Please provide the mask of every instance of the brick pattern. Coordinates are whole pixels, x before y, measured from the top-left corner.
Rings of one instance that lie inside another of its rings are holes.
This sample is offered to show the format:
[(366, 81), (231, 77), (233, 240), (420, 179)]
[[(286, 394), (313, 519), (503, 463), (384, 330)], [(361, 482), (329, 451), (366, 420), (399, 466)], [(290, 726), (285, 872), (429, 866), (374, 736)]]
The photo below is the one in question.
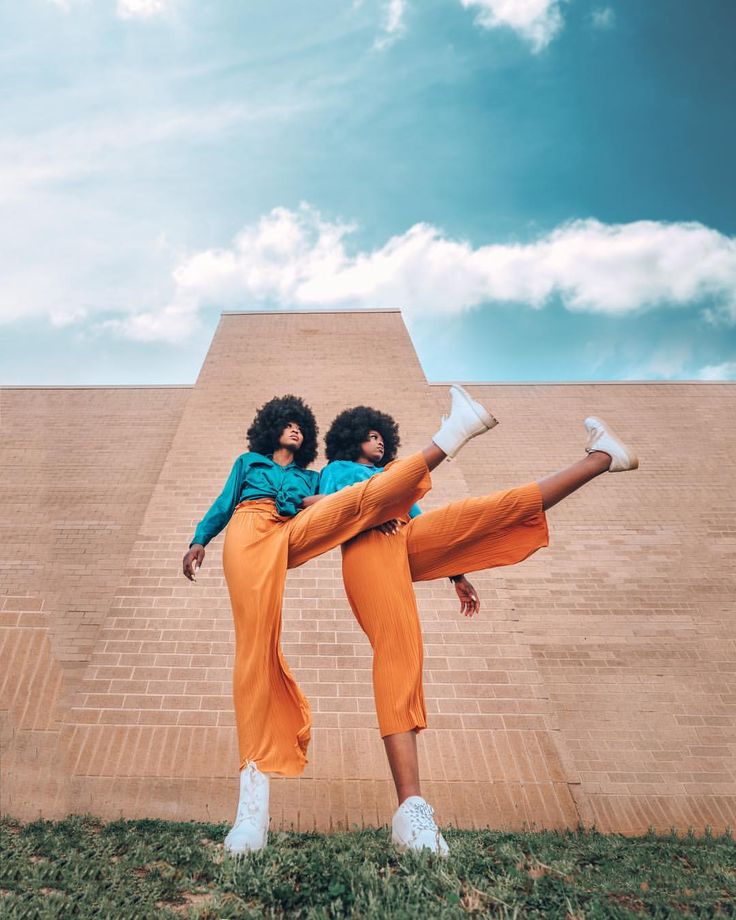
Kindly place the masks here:
[(68, 747), (61, 741), (62, 725), (107, 616), (116, 587), (190, 388), (10, 388), (0, 390), (0, 460), (4, 472), (0, 483), (0, 538), (4, 547), (0, 565), (0, 716), (2, 720), (0, 810), (36, 817), (45, 813), (66, 814)]
[[(602, 477), (550, 513), (552, 544), (521, 565), (472, 576), (484, 603), (478, 619), (459, 617), (453, 586), (437, 581), (416, 586), (425, 636), (425, 679), (430, 728), (419, 736), (425, 790), (441, 821), (459, 826), (575, 827), (579, 822), (626, 833), (734, 824), (734, 648), (726, 623), (733, 594), (734, 502), (726, 475), (734, 438), (729, 426), (736, 389), (728, 385), (570, 385), (472, 386), (503, 423), (437, 471), (424, 507), (529, 481), (577, 459), (584, 443), (581, 420), (591, 410), (611, 419), (640, 449), (642, 468), (636, 475)], [(400, 316), (393, 311), (331, 314), (223, 314), (196, 385), (190, 389), (0, 391), (0, 408), (11, 408), (2, 525), (16, 537), (17, 553), (5, 560), (4, 659), (15, 663), (0, 695), (3, 751), (14, 781), (4, 784), (2, 810), (27, 818), (87, 810), (102, 815), (229, 820), (237, 797), (237, 749), (231, 700), (232, 622), (221, 565), (222, 534), (212, 542), (196, 586), (181, 577), (181, 559), (196, 524), (219, 490), (236, 455), (245, 449), (245, 431), (257, 407), (276, 393), (298, 392), (314, 407), (323, 429), (344, 406), (369, 403), (397, 416), (406, 453), (427, 443), (448, 403), (445, 387), (427, 385)], [(370, 646), (351, 615), (341, 584), (338, 550), (289, 573), (284, 608), (283, 648), (295, 675), (313, 704), (314, 730), (309, 764), (302, 778), (272, 782), (272, 826), (326, 829), (387, 822), (396, 803), (373, 708)], [(42, 704), (27, 702), (43, 672)], [(54, 775), (38, 766), (54, 758)], [(32, 732), (35, 760), (27, 755)]]
[(605, 830), (658, 828), (733, 825), (736, 811), (736, 720), (734, 716), (736, 644), (729, 624), (735, 588), (736, 498), (724, 474), (736, 440), (727, 420), (734, 415), (734, 385), (650, 384), (471, 387), (506, 420), (484, 443), (473, 442), (461, 460), (471, 491), (482, 491), (490, 481), (501, 487), (550, 472), (576, 459), (585, 440), (582, 420), (586, 414), (601, 414), (638, 448), (641, 466), (636, 474), (603, 476), (549, 512), (551, 546), (520, 566), (482, 576), (503, 598), (503, 607), (513, 612), (514, 632), (532, 653), (543, 694), (550, 704), (549, 726), (578, 775), (571, 786), (582, 819)]

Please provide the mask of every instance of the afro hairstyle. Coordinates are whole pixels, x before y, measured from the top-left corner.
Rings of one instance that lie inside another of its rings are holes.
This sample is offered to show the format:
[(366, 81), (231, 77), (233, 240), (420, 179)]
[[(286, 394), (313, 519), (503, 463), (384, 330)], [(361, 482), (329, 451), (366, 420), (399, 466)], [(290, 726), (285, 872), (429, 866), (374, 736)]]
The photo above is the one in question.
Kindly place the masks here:
[(292, 422), (297, 423), (301, 429), (304, 439), (300, 449), (294, 453), (294, 463), (304, 469), (315, 460), (317, 452), (317, 437), (318, 429), (314, 415), (310, 407), (299, 397), (291, 395), (275, 397), (263, 405), (257, 412), (252, 424), (247, 432), (249, 450), (265, 455), (270, 455), (278, 448), (280, 436), (288, 424)]
[(356, 461), (361, 454), (361, 444), (367, 440), (369, 431), (374, 430), (380, 433), (384, 442), (384, 455), (378, 465), (382, 466), (395, 459), (400, 442), (398, 425), (390, 415), (366, 406), (358, 406), (343, 411), (333, 421), (325, 438), (327, 461), (343, 460)]

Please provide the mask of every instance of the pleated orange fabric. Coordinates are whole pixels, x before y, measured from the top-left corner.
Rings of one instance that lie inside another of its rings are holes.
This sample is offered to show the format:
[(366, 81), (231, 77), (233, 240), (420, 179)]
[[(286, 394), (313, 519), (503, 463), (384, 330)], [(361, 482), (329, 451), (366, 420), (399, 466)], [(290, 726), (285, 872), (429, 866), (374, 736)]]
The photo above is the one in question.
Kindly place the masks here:
[(520, 487), (455, 502), (411, 519), (397, 534), (385, 535), (375, 529), (361, 534), (342, 546), (343, 580), (351, 608), (374, 650), (373, 669), (374, 695), (381, 736), (425, 728), (427, 723), (422, 680), (423, 657), (421, 627), (412, 582), (426, 580), (518, 563), (549, 542), (547, 521), (538, 484), (534, 482)]
[(261, 771), (289, 776), (299, 775), (304, 769), (311, 728), (311, 709), (288, 667), (280, 646), (283, 591), (287, 568), (293, 568), (388, 519), (405, 515), (412, 504), (428, 492), (432, 482), (422, 454), (417, 455), (388, 464), (384, 473), (328, 496), (294, 517), (280, 516), (272, 499), (246, 501), (237, 506), (228, 525), (223, 548), (223, 567), (232, 605), (235, 633), (235, 658), (233, 676), (233, 691), (241, 770), (251, 760)]

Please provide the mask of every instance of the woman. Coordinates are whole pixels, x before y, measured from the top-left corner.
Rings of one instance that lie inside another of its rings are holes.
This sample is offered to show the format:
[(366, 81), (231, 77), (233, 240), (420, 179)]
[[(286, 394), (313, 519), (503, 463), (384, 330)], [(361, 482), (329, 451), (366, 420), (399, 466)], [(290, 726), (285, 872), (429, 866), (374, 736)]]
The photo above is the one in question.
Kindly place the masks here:
[(247, 434), (250, 451), (237, 458), (222, 492), (200, 522), (183, 561), (184, 576), (193, 581), (204, 560), (206, 544), (227, 525), (223, 554), (223, 567), (233, 610), (236, 640), (233, 688), (240, 757), (240, 799), (235, 823), (224, 843), (229, 852), (242, 853), (265, 846), (268, 826), (268, 772), (298, 776), (304, 769), (311, 724), (310, 706), (290, 673), (280, 648), (282, 595), (287, 571), (355, 536), (362, 530), (401, 515), (432, 486), (428, 473), (448, 456), (453, 456), (469, 439), (491, 428), (494, 419), (461, 388), (451, 388), (453, 408), (426, 449), (387, 468), (385, 476), (328, 498), (302, 512), (304, 499), (315, 496), (319, 474), (306, 468), (316, 456), (317, 427), (311, 410), (300, 398), (290, 395), (270, 400), (258, 412)]
[[(431, 806), (421, 797), (415, 734), (427, 726), (422, 683), (422, 636), (412, 582), (449, 576), (455, 583), (463, 614), (471, 616), (480, 608), (477, 594), (465, 577), (452, 574), (518, 563), (549, 542), (545, 511), (602, 472), (637, 468), (638, 460), (600, 419), (590, 417), (584, 423), (589, 435), (585, 459), (552, 476), (511, 490), (455, 502), (420, 517), (418, 509), (362, 533), (342, 546), (344, 586), (353, 612), (374, 648), (373, 683), (379, 726), (394, 779), (399, 805), (392, 819), (392, 839), (400, 848), (428, 849), (445, 856), (449, 849), (435, 822)], [(326, 454), (329, 462), (320, 474), (320, 494), (345, 493), (381, 471), (393, 459), (399, 445), (398, 426), (389, 415), (361, 405), (337, 415), (326, 437)]]

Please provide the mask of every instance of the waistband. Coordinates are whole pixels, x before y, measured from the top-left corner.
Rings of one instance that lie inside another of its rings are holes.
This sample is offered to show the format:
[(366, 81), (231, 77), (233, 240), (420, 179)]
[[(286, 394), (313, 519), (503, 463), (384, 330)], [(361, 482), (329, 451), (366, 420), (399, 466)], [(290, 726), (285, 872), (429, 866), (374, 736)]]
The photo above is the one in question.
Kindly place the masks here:
[(283, 515), (278, 512), (275, 500), (267, 498), (259, 499), (246, 499), (235, 507), (233, 514), (246, 512), (251, 513), (268, 513), (284, 520), (289, 519), (289, 515)]

